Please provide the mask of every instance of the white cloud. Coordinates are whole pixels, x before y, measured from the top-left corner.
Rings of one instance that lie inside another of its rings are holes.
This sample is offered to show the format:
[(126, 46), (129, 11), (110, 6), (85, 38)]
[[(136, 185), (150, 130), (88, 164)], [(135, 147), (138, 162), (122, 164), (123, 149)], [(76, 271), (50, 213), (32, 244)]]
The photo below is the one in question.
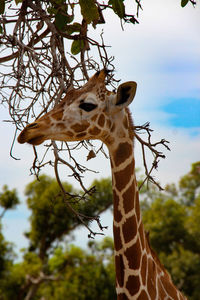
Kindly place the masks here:
[[(114, 54), (117, 72), (117, 76), (123, 81), (132, 79), (138, 81), (138, 94), (143, 96), (142, 100), (143, 106), (157, 105), (161, 98), (168, 96), (189, 96), (199, 88), (200, 74), (199, 70), (200, 62), (200, 43), (199, 34), (200, 20), (199, 16), (200, 10), (200, 5), (195, 9), (189, 5), (185, 8), (181, 8), (180, 1), (155, 1), (147, 1), (143, 3), (144, 10), (140, 13), (140, 25), (125, 25), (125, 29), (122, 33), (118, 20), (110, 14), (108, 26), (109, 30), (105, 30), (105, 42), (110, 43), (112, 46), (110, 53)], [(190, 66), (190, 69), (184, 68), (185, 65)], [(127, 1), (131, 7), (132, 1)]]

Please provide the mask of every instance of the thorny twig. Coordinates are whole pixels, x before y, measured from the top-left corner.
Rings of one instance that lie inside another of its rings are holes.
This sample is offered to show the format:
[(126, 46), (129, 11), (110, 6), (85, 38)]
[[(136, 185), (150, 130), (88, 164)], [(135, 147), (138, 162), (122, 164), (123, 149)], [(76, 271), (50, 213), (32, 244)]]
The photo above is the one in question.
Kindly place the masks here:
[[(0, 51), (0, 61), (1, 65), (0, 76), (0, 83), (1, 87), (0, 91), (1, 103), (8, 106), (11, 119), (7, 122), (12, 122), (16, 128), (10, 153), (13, 158), (13, 148), (17, 132), (23, 129), (26, 125), (51, 109), (60, 101), (68, 88), (72, 86), (79, 88), (85, 83), (91, 74), (100, 69), (107, 68), (112, 71), (106, 83), (115, 88), (118, 82), (113, 75), (115, 68), (113, 63), (114, 57), (108, 54), (109, 47), (105, 44), (103, 37), (103, 30), (100, 35), (100, 42), (89, 35), (88, 26), (84, 19), (78, 21), (81, 27), (81, 31), (71, 34), (55, 26), (55, 16), (48, 13), (48, 2), (35, 0), (25, 0), (20, 8), (12, 7), (12, 1), (7, 1), (8, 7), (6, 8), (5, 13), (0, 19), (0, 24), (1, 28), (0, 39), (1, 46)], [(101, 152), (107, 157), (102, 145), (96, 150), (91, 142), (87, 141), (70, 145), (61, 142), (60, 147), (54, 142), (44, 145), (45, 152), (41, 160), (35, 147), (34, 150), (34, 158), (31, 173), (38, 177), (42, 169), (48, 165), (54, 167), (57, 180), (59, 184), (64, 197), (65, 193), (64, 188), (60, 180), (58, 168), (58, 164), (66, 165), (72, 172), (72, 176), (78, 181), (84, 192), (84, 197), (92, 192), (84, 186), (82, 178), (84, 174), (88, 169), (77, 161), (73, 155), (74, 150), (84, 147), (90, 154), (87, 158), (97, 155)], [(135, 136), (141, 144), (143, 155), (143, 159), (146, 175), (145, 181), (149, 180), (159, 186), (151, 175), (153, 169), (157, 167), (158, 159), (165, 156), (156, 150), (157, 145), (161, 145), (167, 148), (167, 141), (163, 140), (157, 143), (151, 143), (151, 129), (146, 124), (143, 126), (135, 126)], [(84, 44), (79, 56), (73, 56), (70, 52), (71, 43), (77, 40), (82, 40)], [(85, 224), (89, 231), (91, 236), (95, 235), (84, 220), (96, 220), (101, 230), (103, 229), (98, 216), (94, 218), (90, 218), (82, 215), (75, 211), (74, 212), (78, 219)], [(95, 1), (98, 6), (100, 18), (98, 21), (101, 24), (105, 22), (103, 14), (105, 10), (112, 8), (101, 1)], [(154, 155), (152, 167), (148, 171), (144, 150), (148, 148)], [(123, 22), (138, 22), (136, 18), (132, 15), (124, 14)], [(141, 130), (146, 131), (148, 138), (145, 142), (139, 134)], [(136, 0), (137, 8), (137, 18), (141, 8), (141, 0)], [(61, 158), (61, 153), (68, 153), (69, 160)], [(75, 14), (69, 0), (65, 2), (71, 7), (71, 15)], [(72, 195), (71, 199), (80, 199), (80, 195)], [(54, 159), (47, 157), (53, 151), (54, 155)], [(94, 52), (89, 50), (94, 48)]]
[[(59, 161), (66, 164), (66, 162), (63, 162), (63, 161), (58, 154), (58, 150), (55, 142), (53, 140), (52, 142), (54, 150), (55, 159), (54, 166), (55, 173), (57, 181), (59, 185), (64, 199), (67, 206), (82, 224), (88, 229), (89, 233), (88, 237), (92, 238), (93, 237), (96, 235), (103, 235), (103, 233), (98, 232), (98, 233), (93, 231), (88, 225), (87, 222), (86, 223), (84, 219), (91, 220), (96, 220), (97, 223), (101, 231), (102, 231), (107, 227), (103, 227), (100, 222), (99, 216), (93, 217), (86, 216), (77, 212), (69, 202), (67, 198), (66, 197), (66, 192), (61, 182), (58, 169), (58, 165)], [(82, 186), (86, 194), (93, 192), (90, 189), (89, 191), (84, 188), (81, 178), (79, 178), (80, 181)], [(71, 168), (72, 168), (69, 164), (68, 166)], [(79, 177), (78, 173), (77, 176)]]
[[(143, 160), (143, 164), (145, 169), (145, 174), (146, 176), (139, 188), (140, 189), (147, 180), (147, 182), (149, 181), (156, 185), (160, 190), (164, 190), (163, 189), (160, 185), (151, 175), (152, 171), (158, 167), (159, 159), (160, 158), (165, 158), (165, 155), (161, 152), (160, 152), (155, 148), (159, 145), (160, 145), (164, 146), (167, 150), (170, 150), (169, 146), (166, 144), (170, 143), (167, 140), (163, 139), (155, 143), (151, 143), (151, 133), (153, 130), (149, 128), (150, 124), (146, 123), (142, 126), (136, 126), (134, 127), (135, 131), (134, 133), (135, 137), (139, 142), (141, 144)], [(149, 149), (153, 155), (154, 158), (150, 170), (148, 169), (146, 161), (145, 148), (145, 147)], [(140, 135), (135, 132), (140, 132), (144, 133), (146, 132), (148, 137), (147, 141), (146, 141), (139, 136)]]

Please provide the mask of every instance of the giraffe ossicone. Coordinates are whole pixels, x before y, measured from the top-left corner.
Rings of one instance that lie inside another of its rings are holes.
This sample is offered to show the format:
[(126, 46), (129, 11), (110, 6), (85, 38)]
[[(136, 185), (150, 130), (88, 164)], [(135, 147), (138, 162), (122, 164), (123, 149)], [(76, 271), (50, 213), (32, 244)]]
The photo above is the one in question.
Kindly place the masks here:
[(62, 100), (55, 108), (44, 115), (33, 123), (26, 126), (17, 139), (19, 143), (28, 143), (34, 145), (38, 145), (48, 139), (63, 141), (76, 141), (92, 139), (99, 139), (107, 145), (111, 161), (114, 214), (113, 227), (115, 254), (116, 284), (117, 300), (131, 299), (136, 300), (181, 300), (186, 299), (174, 285), (169, 275), (160, 262), (157, 256), (151, 248), (143, 227), (142, 219), (140, 214), (139, 197), (137, 183), (135, 175), (135, 164), (133, 144), (134, 132), (132, 119), (129, 111), (128, 106), (132, 101), (136, 92), (137, 85), (134, 81), (125, 82), (119, 86), (116, 93), (108, 91), (105, 86), (106, 70), (98, 71), (81, 89), (70, 89)]

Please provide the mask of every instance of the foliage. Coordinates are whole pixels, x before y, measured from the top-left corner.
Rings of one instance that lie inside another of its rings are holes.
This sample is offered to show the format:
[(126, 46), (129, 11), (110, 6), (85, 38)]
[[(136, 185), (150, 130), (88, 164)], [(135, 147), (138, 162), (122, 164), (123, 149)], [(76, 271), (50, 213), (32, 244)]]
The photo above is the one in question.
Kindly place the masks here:
[[(90, 281), (93, 287), (83, 299), (91, 299), (95, 292), (97, 288), (94, 283), (94, 277), (97, 282), (102, 279), (102, 284), (105, 291), (101, 299), (105, 299), (114, 292), (114, 275), (113, 264), (109, 262), (112, 258), (105, 249), (111, 247), (109, 242), (105, 243), (100, 256), (100, 249), (94, 251), (90, 254), (79, 248), (74, 246), (68, 246), (66, 238), (73, 232), (73, 230), (82, 224), (79, 219), (74, 216), (68, 206), (68, 202), (83, 215), (91, 214), (87, 222), (92, 222), (92, 216), (98, 215), (98, 223), (100, 214), (112, 205), (111, 179), (95, 180), (96, 193), (91, 193), (87, 199), (79, 191), (79, 197), (72, 197), (75, 191), (73, 187), (67, 183), (61, 183), (67, 193), (67, 198), (64, 202), (57, 181), (45, 175), (41, 175), (38, 180), (35, 180), (26, 186), (25, 192), (27, 204), (31, 212), (30, 221), (30, 231), (26, 233), (29, 243), (28, 249), (24, 249), (23, 260), (19, 263), (14, 263), (9, 246), (0, 231), (0, 290), (4, 300), (17, 299), (32, 299), (43, 293), (47, 294), (56, 295), (55, 299), (62, 299), (62, 295), (70, 298), (68, 299), (78, 299), (80, 291), (80, 284), (83, 284), (83, 296), (86, 290), (86, 283)], [(12, 195), (12, 191), (6, 188), (6, 195)], [(84, 269), (88, 269), (84, 277), (82, 274)], [(66, 285), (68, 278), (73, 279)], [(2, 201), (3, 206), (8, 202)], [(49, 282), (53, 282), (49, 289)], [(54, 299), (53, 297), (48, 296), (48, 299)], [(14, 206), (17, 201), (12, 201)], [(12, 208), (11, 204), (8, 209)], [(14, 196), (16, 192), (14, 189)]]
[(187, 205), (192, 205), (199, 192), (200, 186), (200, 163), (198, 162), (197, 162), (193, 164), (190, 172), (181, 178), (179, 185), (181, 190), (182, 201)]
[(49, 299), (68, 299), (74, 300), (84, 299), (82, 300), (91, 299), (99, 299), (103, 300), (115, 298), (114, 275), (114, 266), (111, 255), (108, 260), (104, 263), (105, 256), (104, 252), (100, 250), (96, 250), (92, 253), (91, 253), (73, 245), (71, 245), (68, 249), (64, 251), (61, 248), (57, 249), (55, 254), (50, 261), (51, 270), (53, 270), (61, 276), (60, 280), (54, 281), (52, 285), (47, 284), (43, 284), (38, 292), (40, 296), (45, 295)]
[(4, 185), (2, 188), (2, 192), (0, 194), (0, 207), (3, 209), (0, 215), (0, 218), (2, 218), (5, 213), (8, 209), (14, 209), (19, 202), (19, 197), (18, 199), (17, 193), (15, 189), (11, 190), (9, 190), (7, 185)]
[[(113, 240), (106, 236), (100, 243), (90, 239), (87, 250), (74, 245), (70, 245), (66, 239), (80, 223), (69, 211), (66, 203), (62, 201), (56, 181), (42, 174), (39, 181), (33, 181), (27, 186), (25, 191), (29, 208), (31, 212), (30, 222), (31, 226), (27, 237), (30, 243), (29, 248), (24, 250), (23, 260), (15, 264), (11, 245), (6, 241), (0, 231), (0, 296), (1, 300), (39, 299), (43, 298), (51, 300), (69, 299), (78, 300), (95, 299), (106, 300), (115, 298), (115, 277), (113, 255)], [(200, 265), (200, 206), (199, 171), (200, 161), (192, 165), (190, 172), (181, 178), (178, 187), (174, 184), (167, 185), (164, 193), (157, 190), (151, 184), (148, 189), (143, 186), (141, 190), (143, 222), (146, 230), (150, 232), (151, 244), (158, 254), (161, 261), (172, 276), (174, 283), (192, 300), (198, 300), (200, 292), (200, 275), (199, 271)], [(73, 205), (77, 206), (81, 213), (98, 214), (110, 207), (112, 200), (111, 182), (109, 178), (94, 182), (97, 192), (91, 196), (88, 202), (82, 201), (81, 195)], [(73, 186), (63, 183), (70, 199), (70, 193), (74, 192)]]
[(153, 202), (149, 202), (145, 197), (142, 207), (143, 207), (143, 219), (146, 230), (150, 232), (150, 241), (153, 248), (155, 249), (161, 260), (172, 276), (174, 283), (192, 300), (198, 300), (200, 292), (200, 272), (199, 274), (200, 263), (200, 191), (199, 187), (200, 183), (200, 179), (199, 172), (200, 162), (192, 164), (191, 171), (180, 179), (178, 188), (173, 184), (167, 186), (164, 193), (157, 193), (157, 196), (153, 188)]
[(2, 226), (0, 222), (0, 280), (5, 275), (5, 271), (6, 271), (8, 266), (12, 260), (12, 245), (6, 241), (2, 233)]
[[(56, 181), (44, 175), (39, 178), (39, 180), (34, 181), (27, 186), (25, 193), (27, 197), (27, 203), (29, 208), (32, 212), (30, 219), (31, 225), (31, 231), (25, 234), (31, 242), (30, 248), (33, 250), (35, 249), (39, 249), (39, 256), (43, 257), (46, 252), (55, 240), (61, 238), (63, 234), (69, 232), (70, 228), (73, 224), (74, 221), (69, 210), (66, 209), (66, 205), (60, 195), (59, 187)], [(68, 192), (72, 192), (72, 188), (69, 184), (65, 184), (65, 187)]]
[(34, 181), (27, 186), (25, 193), (27, 197), (27, 203), (29, 208), (32, 212), (30, 219), (31, 225), (31, 231), (25, 234), (31, 242), (30, 249), (33, 250), (38, 249), (40, 258), (42, 258), (46, 255), (48, 250), (54, 242), (61, 241), (63, 237), (80, 225), (80, 221), (73, 215), (67, 205), (67, 201), (71, 203), (71, 205), (79, 211), (81, 215), (89, 215), (88, 222), (92, 220), (92, 217), (102, 212), (112, 204), (112, 197), (110, 181), (109, 179), (104, 179), (100, 181), (93, 181), (93, 187), (95, 184), (97, 192), (89, 197), (87, 201), (80, 196), (80, 198), (74, 198), (72, 193), (76, 192), (75, 191), (70, 184), (64, 183), (62, 184), (67, 192), (67, 198), (64, 202), (57, 183), (57, 181), (45, 175), (41, 175), (39, 179)]
[(9, 271), (13, 264), (13, 263), (15, 256), (13, 250), (13, 245), (7, 241), (5, 239), (3, 235), (2, 222), (1, 224), (2, 219), (4, 216), (6, 211), (16, 208), (17, 204), (19, 204), (19, 200), (15, 189), (11, 190), (9, 190), (8, 185), (7, 187), (6, 185), (2, 187), (2, 191), (0, 194), (0, 208), (2, 208), (2, 211), (0, 215), (0, 300), (2, 292), (7, 285), (8, 279), (9, 281), (8, 277), (10, 273)]

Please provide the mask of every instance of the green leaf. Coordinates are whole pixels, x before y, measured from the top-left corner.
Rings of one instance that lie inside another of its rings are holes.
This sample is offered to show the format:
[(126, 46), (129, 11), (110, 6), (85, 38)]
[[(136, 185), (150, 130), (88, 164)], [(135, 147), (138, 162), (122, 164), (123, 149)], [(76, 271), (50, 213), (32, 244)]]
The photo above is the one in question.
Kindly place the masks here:
[(77, 55), (82, 50), (84, 46), (84, 44), (83, 40), (74, 40), (71, 47), (71, 52), (73, 55)]
[(0, 14), (3, 14), (5, 10), (5, 0), (0, 0)]
[(189, 0), (181, 0), (181, 6), (184, 7), (188, 4)]
[(58, 12), (55, 17), (55, 23), (56, 27), (60, 30), (62, 30), (66, 24), (66, 19), (64, 15)]
[(99, 14), (98, 9), (95, 3), (95, 0), (79, 0), (79, 2), (81, 9), (81, 13), (83, 17), (88, 24), (95, 20), (98, 20), (99, 18)]
[(76, 22), (71, 25), (67, 25), (66, 28), (66, 32), (69, 34), (71, 34), (75, 32), (80, 32), (81, 28), (81, 24), (80, 24)]
[(64, 29), (66, 25), (67, 24), (72, 22), (73, 20), (73, 16), (69, 15), (65, 15), (59, 12), (58, 12), (55, 17), (55, 23), (56, 27), (60, 30), (64, 30)]
[(116, 14), (121, 18), (123, 18), (125, 14), (125, 7), (123, 1), (124, 0), (110, 0), (109, 3), (109, 5), (112, 5), (112, 8), (115, 13)]

